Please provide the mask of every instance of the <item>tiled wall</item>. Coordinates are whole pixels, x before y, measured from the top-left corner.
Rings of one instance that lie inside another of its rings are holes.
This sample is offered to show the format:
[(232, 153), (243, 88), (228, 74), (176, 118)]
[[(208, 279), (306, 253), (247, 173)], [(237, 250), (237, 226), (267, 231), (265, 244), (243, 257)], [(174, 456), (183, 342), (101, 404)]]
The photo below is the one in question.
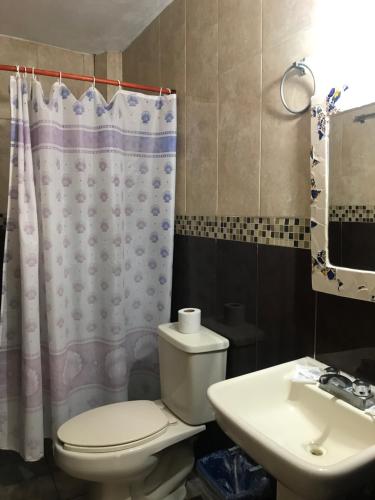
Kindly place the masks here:
[[(122, 80), (122, 53), (119, 51), (110, 51), (95, 55), (95, 76), (105, 78), (117, 80)], [(115, 86), (111, 86), (98, 84), (97, 87), (108, 103), (116, 92), (118, 88)]]
[[(293, 61), (311, 56), (320, 96), (337, 80), (336, 58), (322, 43), (326, 33), (327, 17), (324, 3), (316, 0), (175, 0), (133, 43), (123, 54), (124, 79), (177, 88), (178, 97), (178, 136), (176, 214), (176, 235), (173, 301), (174, 316), (179, 306), (201, 306), (206, 324), (220, 324), (224, 302), (236, 301), (246, 304), (247, 325), (255, 325), (259, 335), (248, 361), (251, 370), (316, 352), (321, 359), (354, 373), (365, 375), (375, 381), (375, 350), (372, 335), (375, 313), (374, 304), (312, 292), (310, 254), (308, 250), (310, 117), (308, 113), (296, 117), (286, 112), (280, 103), (279, 84), (284, 71)], [(287, 96), (291, 106), (300, 107), (308, 102), (311, 88), (297, 78)], [(340, 44), (347, 38), (344, 31), (334, 42)], [(353, 49), (347, 57), (363, 54)], [(319, 70), (325, 65), (324, 56), (328, 60), (327, 71)], [(349, 63), (346, 57), (344, 68), (346, 77)]]
[[(0, 64), (19, 65), (62, 71), (89, 74), (94, 74), (94, 56), (92, 55), (67, 50), (59, 48), (0, 35)], [(9, 141), (10, 119), (9, 92), (9, 83), (10, 73), (4, 72), (0, 72), (0, 213), (6, 213), (9, 170)], [(69, 86), (75, 96), (79, 97), (87, 86), (87, 82), (69, 81)], [(44, 77), (40, 77), (45, 92), (48, 94), (53, 79)]]
[[(176, 214), (275, 217), (280, 216), (309, 217), (309, 113), (296, 117), (291, 115), (282, 107), (279, 95), (279, 83), (284, 70), (295, 60), (312, 52), (313, 38), (311, 31), (314, 1), (275, 0), (175, 0), (133, 43), (123, 54), (124, 79), (177, 88), (178, 96), (179, 130), (176, 208)], [(305, 105), (309, 98), (305, 88), (300, 94), (298, 85), (296, 100)]]
[(211, 238), (175, 235), (174, 282), (172, 297), (174, 320), (179, 308), (189, 306), (202, 308), (203, 323), (217, 331), (224, 333), (223, 310), (225, 303), (236, 302), (245, 305), (245, 323), (234, 329), (234, 334), (243, 335), (243, 328), (251, 335), (256, 331), (253, 348), (248, 350), (245, 371), (252, 371), (307, 355), (313, 356), (315, 351), (319, 359), (356, 375), (367, 378), (375, 384), (375, 364), (374, 307), (372, 303), (313, 292), (311, 285), (311, 258), (308, 250), (236, 241), (222, 240)]

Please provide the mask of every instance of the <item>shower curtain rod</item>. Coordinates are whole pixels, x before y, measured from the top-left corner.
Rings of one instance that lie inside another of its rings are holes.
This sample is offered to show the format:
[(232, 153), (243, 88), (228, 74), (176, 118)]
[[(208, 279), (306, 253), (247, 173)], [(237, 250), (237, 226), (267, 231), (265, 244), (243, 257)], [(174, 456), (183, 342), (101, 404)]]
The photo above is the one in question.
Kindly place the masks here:
[(108, 85), (119, 86), (125, 88), (133, 89), (165, 94), (174, 94), (177, 92), (172, 89), (147, 85), (138, 84), (127, 82), (122, 82), (118, 80), (106, 79), (93, 76), (83, 75), (73, 73), (69, 73), (57, 71), (34, 68), (22, 66), (6, 65), (0, 64), (0, 71), (4, 71), (24, 73), (36, 75), (76, 80)]

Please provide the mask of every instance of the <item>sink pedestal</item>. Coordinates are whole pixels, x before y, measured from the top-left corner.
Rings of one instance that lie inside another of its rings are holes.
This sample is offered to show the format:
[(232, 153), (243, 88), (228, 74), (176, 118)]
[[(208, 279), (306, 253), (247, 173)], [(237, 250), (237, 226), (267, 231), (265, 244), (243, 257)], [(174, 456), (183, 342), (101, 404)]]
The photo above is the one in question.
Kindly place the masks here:
[(281, 483), (278, 480), (277, 485), (277, 500), (303, 500), (300, 496), (296, 494), (287, 488)]

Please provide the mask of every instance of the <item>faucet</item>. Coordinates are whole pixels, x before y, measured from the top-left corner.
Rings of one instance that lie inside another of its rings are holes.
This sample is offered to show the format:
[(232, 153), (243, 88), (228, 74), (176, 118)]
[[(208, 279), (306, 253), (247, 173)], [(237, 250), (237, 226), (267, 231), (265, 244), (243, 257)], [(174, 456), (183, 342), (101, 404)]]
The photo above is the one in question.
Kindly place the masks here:
[(319, 387), (323, 390), (361, 410), (365, 410), (374, 405), (375, 405), (375, 398), (369, 383), (360, 379), (354, 379), (349, 376), (341, 374), (340, 371), (333, 367), (327, 367), (324, 371), (325, 373), (319, 377)]

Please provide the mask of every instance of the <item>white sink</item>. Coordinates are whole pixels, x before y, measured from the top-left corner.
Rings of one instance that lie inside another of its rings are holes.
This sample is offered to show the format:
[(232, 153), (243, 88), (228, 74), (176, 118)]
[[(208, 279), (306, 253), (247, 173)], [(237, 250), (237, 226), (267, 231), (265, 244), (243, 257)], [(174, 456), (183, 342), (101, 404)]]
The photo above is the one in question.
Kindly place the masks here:
[(370, 416), (320, 389), (317, 384), (312, 385), (293, 382), (289, 379), (296, 364), (309, 364), (322, 367), (326, 366), (309, 357), (298, 360), (224, 381), (213, 385), (208, 390), (208, 397), (214, 408), (217, 421), (221, 428), (253, 458), (262, 465), (278, 480), (278, 500), (295, 499), (323, 500), (334, 498), (342, 498), (342, 494), (357, 484), (363, 483), (373, 475), (375, 468), (375, 420)]

